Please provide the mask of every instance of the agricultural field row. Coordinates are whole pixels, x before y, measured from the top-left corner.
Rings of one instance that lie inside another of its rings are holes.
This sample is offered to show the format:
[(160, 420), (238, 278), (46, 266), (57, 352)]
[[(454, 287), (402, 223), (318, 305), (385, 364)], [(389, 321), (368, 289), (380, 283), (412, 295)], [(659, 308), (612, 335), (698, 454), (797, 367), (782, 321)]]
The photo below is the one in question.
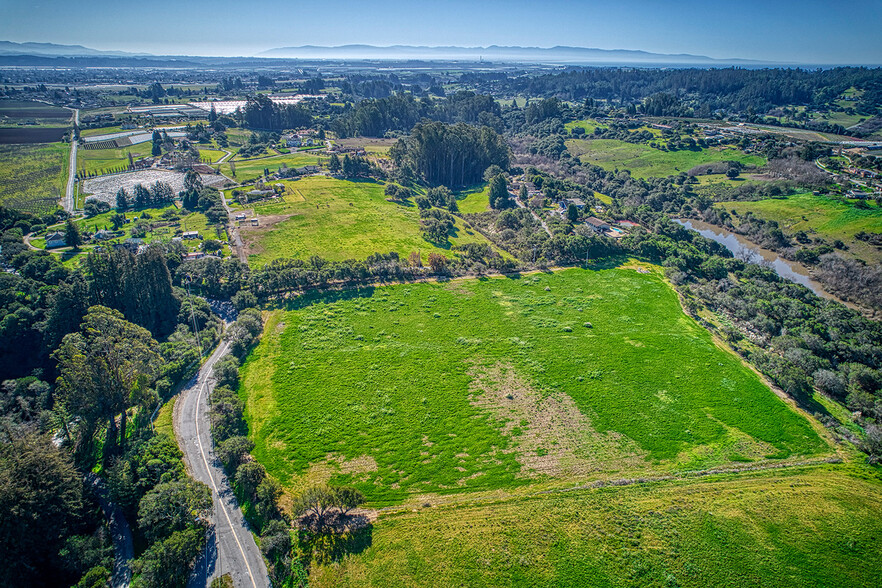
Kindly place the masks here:
[(49, 143), (51, 144), (0, 145), (0, 205), (38, 214), (50, 212), (55, 209), (65, 189), (68, 175), (70, 145), (63, 143)]

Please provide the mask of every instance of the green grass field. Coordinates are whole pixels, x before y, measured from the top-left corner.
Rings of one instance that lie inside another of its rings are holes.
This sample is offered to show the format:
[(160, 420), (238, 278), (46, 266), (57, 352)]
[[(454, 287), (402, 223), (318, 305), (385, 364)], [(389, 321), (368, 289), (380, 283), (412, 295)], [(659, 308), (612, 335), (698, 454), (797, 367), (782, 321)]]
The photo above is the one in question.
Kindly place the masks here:
[(540, 587), (672, 587), (695, 588), (748, 586), (755, 587), (873, 587), (881, 584), (882, 524), (878, 508), (882, 495), (879, 478), (859, 468), (822, 466), (773, 472), (720, 476), (710, 479), (656, 483), (509, 498), (495, 496), (465, 504), (444, 504), (382, 515), (354, 550), (368, 543), (364, 550), (324, 565), (314, 564), (309, 585), (353, 588), (365, 586), (412, 587), (497, 586)]
[(829, 451), (810, 423), (771, 392), (736, 356), (716, 346), (708, 332), (683, 314), (675, 292), (656, 274), (622, 268), (597, 271), (573, 269), (551, 274), (388, 287), (309, 296), (270, 316), (263, 340), (242, 367), (242, 390), (256, 458), (289, 489), (320, 479), (359, 486), (376, 507), (422, 496), (517, 488), (530, 483), (567, 484), (580, 481), (702, 469), (715, 466), (822, 455)]
[(596, 120), (592, 119), (584, 119), (586, 120), (572, 121), (565, 123), (564, 128), (570, 134), (574, 128), (580, 128), (584, 129), (586, 135), (591, 135), (596, 128), (607, 128), (603, 125), (600, 125)]
[(221, 172), (230, 177), (235, 177), (240, 183), (262, 177), (266, 168), (273, 172), (277, 171), (283, 163), (288, 167), (301, 167), (307, 165), (318, 165), (327, 159), (311, 153), (293, 153), (295, 154), (276, 155), (258, 158), (241, 160), (235, 159), (234, 164), (237, 175), (233, 176), (229, 161), (220, 165)]
[(226, 152), (208, 147), (203, 148), (201, 145), (197, 145), (200, 155), (200, 159), (209, 158), (210, 163), (214, 163), (218, 161), (226, 155)]
[(473, 189), (466, 190), (456, 194), (459, 211), (464, 214), (484, 212), (490, 210), (489, 201), (489, 184), (483, 184)]
[(582, 162), (594, 164), (607, 170), (628, 169), (634, 177), (644, 178), (651, 177), (664, 177), (686, 171), (699, 164), (728, 160), (737, 161), (747, 165), (764, 165), (767, 161), (759, 156), (746, 154), (736, 148), (712, 148), (695, 151), (684, 150), (671, 152), (658, 150), (643, 144), (634, 144), (612, 139), (597, 139), (591, 140), (571, 139), (566, 141), (567, 147), (574, 156), (578, 156)]
[[(261, 220), (261, 227), (243, 227), (240, 232), (249, 249), (249, 263), (257, 268), (275, 258), (320, 256), (330, 260), (363, 259), (374, 253), (398, 252), (401, 258), (420, 250), (425, 261), (432, 250), (451, 256), (449, 249), (441, 249), (421, 237), (418, 209), (411, 202), (405, 205), (387, 202), (384, 192), (385, 185), (367, 181), (357, 182), (314, 176), (282, 183), (288, 188), (284, 199), (235, 208), (255, 213)], [(488, 243), (484, 237), (457, 219), (457, 226), (449, 238), (450, 246), (474, 242)]]
[(0, 204), (23, 211), (35, 213), (45, 213), (54, 210), (65, 189), (68, 175), (70, 145), (63, 143), (51, 143), (49, 144), (34, 144), (0, 145)]
[(793, 195), (782, 199), (772, 199), (750, 202), (721, 202), (716, 206), (727, 211), (734, 210), (740, 214), (750, 211), (760, 218), (777, 221), (785, 232), (791, 234), (801, 230), (808, 232), (812, 231), (829, 240), (840, 239), (849, 244), (854, 254), (871, 262), (882, 262), (882, 252), (853, 238), (855, 234), (862, 231), (882, 233), (882, 209), (872, 203), (869, 209), (856, 208), (854, 201), (833, 198), (808, 192)]

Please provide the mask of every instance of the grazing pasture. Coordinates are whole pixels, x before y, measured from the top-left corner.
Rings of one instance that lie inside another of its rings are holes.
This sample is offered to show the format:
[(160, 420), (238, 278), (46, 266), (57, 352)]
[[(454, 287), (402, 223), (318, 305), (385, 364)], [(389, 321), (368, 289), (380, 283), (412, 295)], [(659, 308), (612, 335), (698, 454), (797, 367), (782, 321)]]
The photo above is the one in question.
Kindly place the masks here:
[(40, 214), (54, 210), (65, 189), (69, 162), (69, 145), (61, 143), (13, 145), (0, 145), (0, 204), (23, 211)]
[(421, 496), (517, 488), (532, 483), (560, 484), (795, 459), (828, 454), (829, 450), (809, 421), (782, 401), (735, 355), (716, 346), (709, 333), (683, 313), (676, 294), (656, 271), (620, 268), (597, 271), (576, 269), (517, 277), (416, 284), (307, 295), (269, 316), (262, 341), (243, 365), (241, 390), (257, 459), (290, 491), (319, 480), (358, 486), (374, 506), (394, 504)]
[(483, 496), (473, 502), (441, 502), (431, 497), (412, 509), (382, 514), (372, 527), (367, 549), (323, 565), (314, 563), (309, 586), (352, 588), (366, 586), (453, 588), (461, 586), (600, 587), (666, 586), (688, 588), (743, 586), (776, 588), (782, 586), (828, 586), (864, 588), (882, 584), (879, 504), (882, 499), (882, 486), (874, 473), (848, 466), (822, 466), (756, 473), (521, 496), (501, 495)]
[(290, 168), (296, 168), (308, 165), (319, 165), (327, 159), (311, 153), (296, 153), (292, 154), (278, 155), (242, 160), (236, 159), (233, 163), (235, 167), (235, 176), (232, 172), (230, 163), (226, 162), (220, 165), (221, 172), (241, 182), (257, 179), (264, 175), (264, 170), (268, 169), (271, 173), (277, 171), (283, 164)]
[(570, 152), (584, 163), (594, 164), (607, 170), (629, 170), (634, 177), (642, 178), (653, 177), (664, 177), (686, 171), (699, 164), (721, 161), (737, 161), (746, 165), (764, 165), (767, 161), (760, 156), (746, 154), (736, 148), (710, 148), (706, 149), (673, 151), (662, 151), (643, 144), (635, 144), (613, 139), (568, 139), (566, 144)]
[(781, 198), (752, 201), (721, 202), (716, 206), (727, 211), (735, 211), (740, 215), (750, 212), (761, 219), (777, 221), (783, 230), (788, 234), (804, 231), (817, 234), (829, 240), (840, 239), (849, 245), (853, 254), (870, 262), (882, 262), (882, 252), (864, 242), (854, 239), (857, 232), (882, 233), (882, 208), (872, 203), (867, 209), (858, 208), (855, 201), (805, 192)]
[(383, 184), (367, 181), (347, 181), (321, 176), (309, 176), (299, 180), (282, 182), (286, 189), (285, 197), (236, 208), (259, 217), (260, 227), (244, 226), (239, 231), (246, 244), (250, 264), (256, 268), (274, 259), (296, 257), (305, 259), (315, 254), (329, 260), (363, 259), (374, 253), (398, 252), (402, 258), (414, 251), (421, 251), (425, 261), (430, 251), (438, 251), (450, 256), (450, 247), (471, 242), (488, 243), (483, 236), (459, 219), (450, 235), (448, 248), (440, 248), (425, 240), (420, 233), (418, 208), (411, 202), (400, 204), (387, 201)]

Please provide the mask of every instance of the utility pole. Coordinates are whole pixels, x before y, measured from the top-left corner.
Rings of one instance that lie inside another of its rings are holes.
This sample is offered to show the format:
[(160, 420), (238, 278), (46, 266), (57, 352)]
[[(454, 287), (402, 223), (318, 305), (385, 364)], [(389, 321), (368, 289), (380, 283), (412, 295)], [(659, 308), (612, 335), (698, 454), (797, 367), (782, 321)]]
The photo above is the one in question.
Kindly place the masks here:
[(191, 315), (191, 319), (193, 323), (197, 346), (199, 351), (200, 359), (200, 364), (204, 358), (197, 322), (196, 324), (195, 313), (190, 290), (191, 276), (187, 273), (186, 279), (188, 298), (190, 305)]

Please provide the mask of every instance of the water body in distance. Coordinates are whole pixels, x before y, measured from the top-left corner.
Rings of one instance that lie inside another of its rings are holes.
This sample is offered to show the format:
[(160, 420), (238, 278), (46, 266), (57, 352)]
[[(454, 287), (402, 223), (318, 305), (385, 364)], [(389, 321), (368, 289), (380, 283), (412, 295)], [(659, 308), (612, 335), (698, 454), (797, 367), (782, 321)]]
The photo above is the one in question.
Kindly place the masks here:
[(765, 263), (781, 277), (807, 287), (819, 296), (830, 299), (836, 298), (825, 291), (819, 283), (811, 279), (808, 270), (801, 264), (783, 259), (773, 251), (759, 247), (741, 236), (716, 226), (701, 221), (673, 219), (679, 224), (723, 245), (737, 257), (753, 263)]

